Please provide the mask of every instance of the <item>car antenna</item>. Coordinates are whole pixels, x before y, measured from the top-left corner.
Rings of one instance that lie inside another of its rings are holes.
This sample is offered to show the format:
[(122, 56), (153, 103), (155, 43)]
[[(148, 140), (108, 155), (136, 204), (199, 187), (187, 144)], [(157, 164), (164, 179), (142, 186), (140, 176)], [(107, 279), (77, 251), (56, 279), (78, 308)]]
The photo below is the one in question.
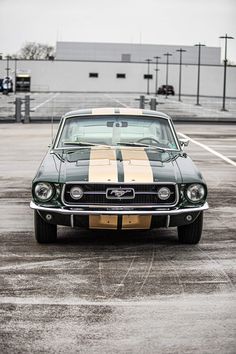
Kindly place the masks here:
[(54, 117), (54, 98), (52, 101), (52, 108), (51, 123), (51, 144), (53, 144), (53, 136), (54, 132), (53, 131)]

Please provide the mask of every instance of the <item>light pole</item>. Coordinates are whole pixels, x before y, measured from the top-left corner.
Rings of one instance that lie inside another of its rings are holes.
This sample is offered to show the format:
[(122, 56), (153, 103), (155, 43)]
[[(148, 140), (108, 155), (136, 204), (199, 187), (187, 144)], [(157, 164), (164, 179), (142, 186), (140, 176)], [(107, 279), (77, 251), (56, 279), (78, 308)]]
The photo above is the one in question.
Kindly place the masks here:
[(177, 50), (176, 51), (180, 53), (179, 71), (179, 99), (177, 100), (181, 101), (181, 87), (182, 71), (182, 53), (187, 51), (181, 48)]
[(206, 46), (203, 44), (199, 43), (194, 45), (198, 47), (198, 70), (197, 85), (197, 100), (196, 105), (200, 105), (199, 100), (200, 84), (200, 69), (201, 53), (201, 47)]
[(227, 35), (227, 34), (224, 36), (223, 36), (218, 37), (225, 40), (225, 52), (224, 67), (224, 71), (223, 88), (223, 102), (221, 111), (227, 111), (225, 107), (226, 90), (226, 78), (227, 62), (227, 40), (229, 39), (233, 39), (235, 38)]
[(10, 72), (9, 63), (9, 56), (6, 56), (7, 62), (7, 67), (6, 69), (7, 75), (5, 76), (9, 77), (9, 70)]
[(150, 62), (153, 60), (149, 59), (144, 60), (146, 61), (148, 65), (147, 76), (147, 95), (151, 94), (150, 93), (149, 85), (150, 75)]
[(155, 56), (154, 59), (156, 59), (156, 64), (155, 73), (156, 71), (155, 80), (155, 96), (157, 96), (158, 88), (158, 70), (159, 72), (158, 66), (158, 62), (161, 57), (157, 56)]
[(17, 74), (17, 57), (15, 57), (14, 61), (15, 59), (15, 81), (14, 92), (16, 95), (16, 88)]
[(10, 58), (7, 54), (6, 60), (7, 58), (7, 69), (6, 67), (7, 76), (6, 74), (7, 80), (6, 78), (7, 82), (7, 94), (6, 92), (7, 96), (9, 92), (9, 70), (10, 72), (9, 64), (9, 60)]
[(163, 54), (166, 56), (166, 97), (165, 97), (167, 100), (168, 96), (168, 69), (169, 61), (169, 57), (173, 55), (172, 54), (167, 52), (168, 53)]

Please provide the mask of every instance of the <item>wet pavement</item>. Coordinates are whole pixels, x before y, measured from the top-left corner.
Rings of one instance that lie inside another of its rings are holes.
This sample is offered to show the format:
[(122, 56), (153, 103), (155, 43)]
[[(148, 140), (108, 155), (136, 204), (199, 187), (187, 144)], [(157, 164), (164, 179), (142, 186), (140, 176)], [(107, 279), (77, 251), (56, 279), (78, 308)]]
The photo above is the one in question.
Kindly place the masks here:
[(163, 229), (146, 232), (112, 232), (82, 231), (60, 226), (58, 244), (40, 245), (35, 242), (33, 232), (33, 212), (29, 209), (31, 180), (50, 142), (51, 128), (49, 124), (0, 124), (0, 258), (0, 353), (8, 353), (193, 353), (236, 353), (236, 260), (235, 256), (236, 238), (236, 125), (194, 124), (176, 124), (177, 131), (191, 137), (192, 141), (186, 150), (200, 168), (208, 184), (210, 209), (205, 214), (203, 237), (199, 245), (178, 245), (176, 229)]

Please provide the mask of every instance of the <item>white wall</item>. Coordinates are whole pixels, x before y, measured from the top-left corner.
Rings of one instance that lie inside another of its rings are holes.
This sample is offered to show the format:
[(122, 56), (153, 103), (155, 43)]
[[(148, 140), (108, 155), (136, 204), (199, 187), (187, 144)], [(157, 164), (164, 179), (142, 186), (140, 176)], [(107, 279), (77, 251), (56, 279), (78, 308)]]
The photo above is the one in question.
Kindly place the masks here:
[[(96, 62), (52, 61), (20, 61), (17, 61), (17, 70), (26, 70), (31, 72), (31, 91), (63, 91), (67, 92), (71, 91), (80, 92), (129, 92), (146, 93), (147, 82), (142, 76), (147, 73), (147, 63)], [(200, 94), (204, 95), (221, 96), (223, 89), (223, 66), (201, 66), (201, 77)], [(197, 65), (183, 65), (182, 70), (182, 94), (196, 94), (197, 80)], [(227, 68), (227, 96), (232, 97), (236, 97), (236, 66), (232, 66)], [(178, 93), (179, 66), (173, 64), (169, 66), (169, 84), (174, 85), (176, 93)], [(159, 85), (165, 84), (166, 72), (166, 65), (161, 63), (159, 74)], [(6, 60), (0, 60), (0, 77), (6, 76)], [(151, 65), (150, 71), (153, 75), (153, 80), (150, 80), (150, 88), (153, 93), (155, 89), (155, 78), (154, 65)], [(11, 68), (10, 74), (14, 79), (14, 70), (15, 64), (13, 59), (8, 66)], [(99, 72), (99, 78), (89, 78), (89, 72)], [(116, 73), (126, 73), (126, 79), (116, 79)]]
[[(169, 60), (173, 63), (179, 63), (179, 54), (177, 51), (180, 47), (187, 51), (183, 53), (183, 62), (191, 64), (197, 64), (198, 60), (198, 47), (194, 46), (167, 45), (147, 44), (121, 43), (103, 43), (81, 42), (62, 42), (60, 41), (56, 43), (56, 58), (59, 60), (83, 60), (92, 61), (96, 60), (105, 61), (121, 61), (122, 54), (129, 54), (131, 58), (131, 62), (145, 62), (145, 59), (157, 56), (161, 57), (160, 62), (165, 62), (166, 60), (164, 53), (170, 52), (172, 56)], [(221, 61), (221, 47), (210, 47), (206, 46), (201, 49), (201, 62), (204, 64), (210, 64), (219, 65)]]

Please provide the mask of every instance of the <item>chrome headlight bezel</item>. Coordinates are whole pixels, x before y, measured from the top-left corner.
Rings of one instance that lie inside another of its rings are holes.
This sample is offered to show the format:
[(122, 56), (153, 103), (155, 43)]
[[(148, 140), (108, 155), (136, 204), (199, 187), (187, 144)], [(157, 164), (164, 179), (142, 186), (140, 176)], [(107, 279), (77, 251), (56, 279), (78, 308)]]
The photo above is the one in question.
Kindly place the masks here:
[(206, 196), (206, 189), (204, 185), (199, 183), (193, 183), (189, 185), (186, 190), (186, 198), (192, 203), (196, 204), (201, 202), (205, 200)]
[(55, 193), (55, 189), (53, 185), (47, 182), (37, 182), (34, 187), (34, 195), (36, 199), (40, 202), (46, 202), (50, 201), (53, 197)]
[(73, 186), (70, 190), (70, 192), (69, 192), (72, 199), (75, 200), (79, 200), (83, 197), (84, 193), (83, 189), (81, 188), (83, 187), (77, 186)]

